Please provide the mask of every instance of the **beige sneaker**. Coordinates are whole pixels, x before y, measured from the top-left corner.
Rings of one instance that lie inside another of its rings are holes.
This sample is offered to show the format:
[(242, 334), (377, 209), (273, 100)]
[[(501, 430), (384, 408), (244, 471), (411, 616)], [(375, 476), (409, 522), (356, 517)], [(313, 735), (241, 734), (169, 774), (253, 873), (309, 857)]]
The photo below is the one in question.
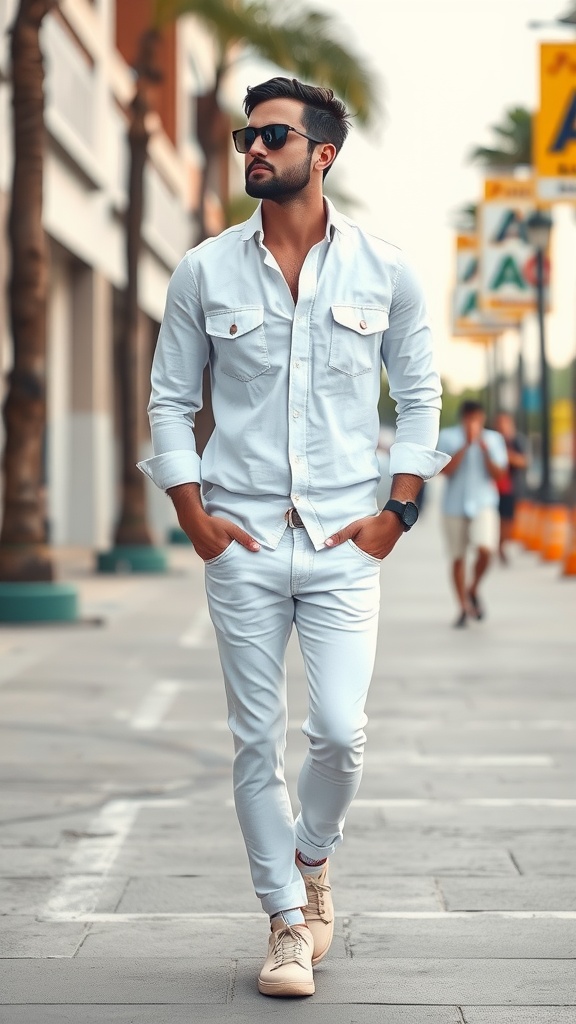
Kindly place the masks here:
[(332, 942), (334, 930), (334, 910), (331, 892), (331, 887), (328, 880), (328, 860), (319, 876), (305, 874), (306, 865), (297, 860), (298, 866), (302, 873), (306, 888), (307, 904), (303, 909), (305, 920), (312, 934), (314, 941), (314, 949), (312, 962), (314, 966), (321, 961), (328, 951)]
[(268, 955), (258, 979), (258, 989), (263, 995), (284, 997), (313, 995), (315, 990), (312, 967), (312, 957), (314, 946), (314, 940), (309, 929), (303, 925), (288, 926), (279, 917), (272, 922), (272, 930), (269, 941)]

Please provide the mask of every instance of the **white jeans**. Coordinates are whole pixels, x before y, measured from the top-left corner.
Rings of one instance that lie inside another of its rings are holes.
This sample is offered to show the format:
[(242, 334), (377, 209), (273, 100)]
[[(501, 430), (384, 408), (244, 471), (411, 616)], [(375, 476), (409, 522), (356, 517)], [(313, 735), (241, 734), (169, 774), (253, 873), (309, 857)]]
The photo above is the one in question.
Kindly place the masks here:
[[(235, 804), (246, 845), (255, 890), (267, 914), (306, 905), (305, 889), (294, 858), (295, 847), (315, 860), (330, 855), (341, 841), (345, 815), (361, 779), (366, 718), (364, 708), (374, 664), (379, 608), (379, 561), (349, 542), (316, 553), (304, 529), (287, 529), (277, 549), (252, 553), (233, 541), (223, 553), (206, 564), (206, 587), (211, 617), (215, 627), (228, 701), (229, 725), (234, 736), (235, 754), (233, 775)], [(298, 780), (299, 814), (295, 822), (283, 773), (287, 722), (285, 650), (295, 623), (308, 679), (309, 705), (303, 731), (309, 740), (309, 750)]]

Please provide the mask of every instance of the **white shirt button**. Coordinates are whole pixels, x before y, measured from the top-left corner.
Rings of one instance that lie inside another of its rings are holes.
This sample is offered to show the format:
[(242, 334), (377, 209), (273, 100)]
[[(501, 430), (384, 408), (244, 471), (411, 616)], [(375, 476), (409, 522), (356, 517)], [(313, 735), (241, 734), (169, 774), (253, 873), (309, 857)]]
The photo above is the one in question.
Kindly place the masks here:
[(299, 502), (300, 498), (300, 495), (298, 494), (294, 494), (293, 496), (293, 500), (295, 503)]
[(293, 364), (296, 369), (300, 368), (301, 363), (300, 362), (299, 360), (294, 360), (294, 362)]
[(293, 414), (292, 412), (293, 419), (298, 419), (300, 414), (298, 410), (293, 410)]

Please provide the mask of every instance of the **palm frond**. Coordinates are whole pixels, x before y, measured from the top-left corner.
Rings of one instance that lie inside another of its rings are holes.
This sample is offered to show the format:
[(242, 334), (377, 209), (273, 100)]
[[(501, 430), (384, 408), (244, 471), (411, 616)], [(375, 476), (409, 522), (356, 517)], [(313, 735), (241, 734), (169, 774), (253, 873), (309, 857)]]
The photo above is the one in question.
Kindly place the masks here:
[(478, 218), (478, 205), (472, 202), (463, 204), (454, 210), (451, 218), (453, 227), (458, 231), (463, 232), (473, 232), (476, 230)]
[(502, 123), (491, 126), (491, 131), (498, 139), (502, 140), (502, 145), (490, 147), (483, 146), (475, 147), (468, 156), (471, 161), (491, 166), (510, 167), (521, 165), (530, 165), (532, 158), (532, 114), (525, 108), (517, 107), (506, 110)]
[(306, 81), (332, 88), (362, 124), (366, 125), (375, 119), (381, 107), (376, 80), (362, 58), (338, 39), (334, 19), (328, 14), (303, 7), (292, 8), (288, 14), (283, 14), (271, 0), (156, 0), (155, 9), (156, 24), (162, 25), (186, 13), (195, 14), (215, 38), (223, 56), (237, 43), (287, 72), (291, 72)]

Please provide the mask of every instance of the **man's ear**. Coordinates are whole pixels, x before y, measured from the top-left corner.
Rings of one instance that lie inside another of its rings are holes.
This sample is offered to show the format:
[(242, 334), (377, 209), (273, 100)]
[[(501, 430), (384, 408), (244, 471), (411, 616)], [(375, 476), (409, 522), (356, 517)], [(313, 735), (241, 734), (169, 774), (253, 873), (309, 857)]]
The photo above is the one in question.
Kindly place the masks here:
[(337, 154), (336, 147), (330, 143), (324, 143), (316, 158), (314, 167), (323, 173), (334, 161)]

